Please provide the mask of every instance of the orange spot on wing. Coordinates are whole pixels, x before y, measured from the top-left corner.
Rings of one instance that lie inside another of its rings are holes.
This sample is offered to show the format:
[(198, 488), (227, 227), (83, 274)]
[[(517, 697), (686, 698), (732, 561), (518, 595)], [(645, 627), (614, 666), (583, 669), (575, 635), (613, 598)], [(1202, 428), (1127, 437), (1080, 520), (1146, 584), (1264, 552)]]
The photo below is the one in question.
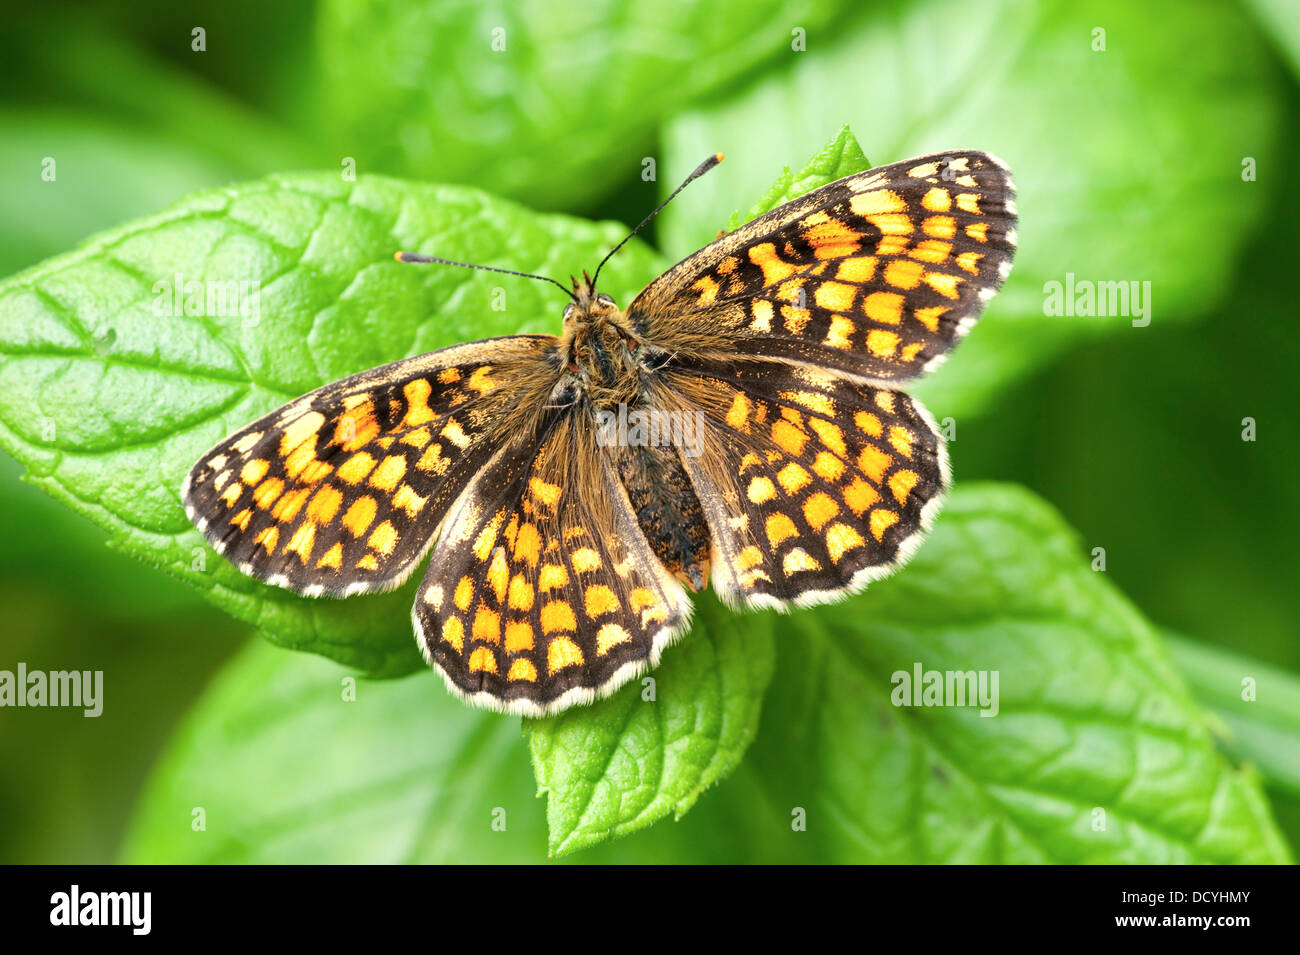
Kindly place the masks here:
[(947, 189), (935, 187), (927, 192), (921, 203), (924, 209), (931, 212), (947, 212), (951, 206), (951, 196)]
[(313, 491), (311, 487), (305, 487), (288, 491), (274, 505), (271, 512), (274, 519), (285, 523), (293, 522)]
[(398, 540), (398, 533), (390, 521), (384, 521), (375, 527), (367, 542), (369, 546), (385, 557), (391, 556)]
[(814, 530), (818, 530), (839, 512), (839, 506), (831, 497), (823, 492), (817, 492), (809, 497), (805, 502), (803, 508), (804, 516), (808, 523)]
[(458, 651), (462, 651), (464, 642), (464, 628), (460, 618), (450, 617), (443, 623), (441, 638)]
[(862, 309), (869, 319), (882, 324), (898, 324), (901, 320), (904, 299), (901, 294), (890, 292), (873, 292), (864, 299)]
[(405, 474), (407, 466), (405, 455), (396, 454), (385, 457), (374, 470), (369, 477), (368, 484), (372, 487), (387, 492), (393, 492)]
[(569, 666), (580, 666), (584, 664), (585, 659), (579, 647), (568, 637), (560, 636), (552, 639), (547, 647), (547, 660), (548, 672), (552, 674)]
[(773, 243), (769, 242), (755, 245), (750, 248), (748, 254), (751, 262), (763, 271), (763, 286), (769, 286), (775, 284), (787, 278), (795, 272), (795, 267), (780, 258)]
[(512, 621), (506, 624), (505, 633), (505, 647), (508, 653), (516, 653), (534, 648), (535, 635), (532, 627), (527, 621)]
[(912, 470), (901, 469), (891, 475), (888, 482), (889, 488), (900, 505), (906, 504), (907, 498), (918, 482), (919, 478), (918, 474)]
[(844, 523), (836, 523), (827, 531), (826, 542), (828, 553), (834, 563), (838, 563), (848, 551), (865, 545), (865, 541), (856, 529)]
[(307, 506), (306, 513), (307, 519), (322, 525), (328, 524), (334, 519), (343, 499), (341, 492), (329, 485), (321, 485)]
[(929, 272), (924, 277), (926, 284), (945, 297), (954, 300), (958, 298), (958, 286), (959, 280), (957, 276), (943, 273)]
[(337, 474), (339, 479), (354, 485), (363, 480), (371, 471), (377, 463), (375, 458), (366, 452), (358, 452), (351, 457), (338, 468)]
[(354, 501), (345, 513), (342, 519), (343, 526), (357, 538), (361, 537), (369, 527), (377, 513), (377, 503), (373, 497), (365, 496)]
[(874, 274), (877, 260), (869, 255), (846, 259), (839, 264), (836, 274), (836, 278), (847, 282), (862, 283), (870, 281)]
[(933, 215), (926, 218), (922, 224), (922, 229), (925, 234), (935, 238), (949, 240), (953, 238), (955, 233), (955, 221), (951, 216)]
[(631, 642), (632, 638), (630, 633), (622, 626), (616, 623), (605, 623), (597, 633), (597, 656), (605, 656), (614, 646)]
[(500, 613), (489, 608), (481, 605), (477, 609), (472, 623), (471, 638), (477, 641), (494, 644), (499, 644), (501, 640)]
[(855, 478), (853, 482), (844, 489), (844, 497), (846, 505), (856, 514), (860, 515), (868, 508), (880, 500), (880, 495), (874, 487), (859, 478)]
[(530, 661), (524, 658), (518, 658), (511, 663), (507, 679), (512, 682), (516, 681), (535, 682), (538, 675), (535, 665)]
[(296, 530), (284, 548), (284, 553), (297, 553), (301, 561), (305, 565), (309, 559), (313, 548), (316, 526), (310, 522), (304, 522)]
[(342, 544), (337, 542), (330, 547), (317, 563), (317, 568), (330, 568), (336, 570), (341, 569), (342, 553)]
[(947, 307), (941, 306), (917, 309), (913, 313), (916, 319), (922, 323), (930, 332), (937, 334), (939, 329), (939, 321), (943, 314), (948, 311)]
[(866, 445), (859, 453), (857, 461), (859, 470), (874, 484), (879, 485), (882, 481), (885, 472), (892, 460), (891, 456), (885, 452), (870, 445)]
[(877, 541), (881, 541), (886, 531), (898, 521), (898, 514), (882, 508), (877, 508), (870, 513), (868, 520), (871, 533)]
[(576, 620), (572, 609), (568, 603), (563, 601), (553, 601), (543, 606), (540, 616), (543, 632), (550, 633), (561, 631), (576, 631)]
[(427, 403), (432, 391), (430, 383), (425, 378), (419, 378), (409, 382), (403, 386), (403, 394), (408, 404), (407, 411), (398, 428), (414, 428), (433, 420), (436, 416)]
[(898, 334), (892, 331), (880, 329), (869, 329), (866, 338), (867, 349), (876, 357), (881, 359), (893, 357), (900, 341)]
[(884, 277), (886, 282), (896, 287), (909, 290), (915, 288), (919, 283), (924, 272), (924, 267), (918, 262), (911, 259), (900, 259), (891, 260), (886, 267)]
[(469, 660), (468, 667), (471, 672), (488, 672), (494, 674), (498, 674), (497, 656), (487, 647), (480, 646), (472, 652)]
[(868, 217), (886, 213), (899, 213), (905, 211), (907, 207), (906, 201), (897, 193), (891, 190), (875, 190), (860, 193), (852, 197), (850, 201), (850, 207), (853, 213), (860, 216)]

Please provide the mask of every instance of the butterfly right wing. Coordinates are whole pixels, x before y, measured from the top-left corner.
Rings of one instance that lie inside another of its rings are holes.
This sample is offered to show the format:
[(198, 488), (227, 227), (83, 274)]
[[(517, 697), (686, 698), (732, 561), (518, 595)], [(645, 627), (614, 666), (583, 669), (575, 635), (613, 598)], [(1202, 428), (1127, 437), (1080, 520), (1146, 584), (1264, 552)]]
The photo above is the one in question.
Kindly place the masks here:
[(508, 336), (453, 346), (356, 374), (307, 394), (227, 437), (200, 458), (185, 481), (181, 494), (188, 516), (214, 548), (249, 576), (308, 595), (344, 595), (390, 589), (402, 583), (427, 551), (442, 519), (471, 478), (498, 450), (497, 434), (516, 405), (535, 405), (539, 399), (528, 389), (545, 390), (551, 377), (546, 360), (557, 342), (551, 335)]

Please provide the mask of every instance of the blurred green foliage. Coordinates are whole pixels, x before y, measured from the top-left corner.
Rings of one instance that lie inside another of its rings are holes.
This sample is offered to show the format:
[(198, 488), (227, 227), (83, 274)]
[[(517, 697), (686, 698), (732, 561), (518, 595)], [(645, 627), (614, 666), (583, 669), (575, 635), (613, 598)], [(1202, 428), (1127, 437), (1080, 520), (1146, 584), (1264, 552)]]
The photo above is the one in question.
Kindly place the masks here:
[[(1156, 624), (1188, 635), (1190, 651), (1175, 653), (1194, 692), (1239, 736), (1253, 731), (1233, 697), (1256, 657), (1283, 675), (1272, 692), (1290, 695), (1300, 663), (1293, 544), (1300, 508), (1290, 487), (1300, 441), (1290, 386), (1299, 357), (1289, 259), (1300, 237), (1279, 161), (1300, 144), (1300, 14), (1287, 2), (1152, 4), (1010, 2), (603, 4), (575, 20), (573, 5), (328, 1), (175, 5), (147, 1), (14, 13), (0, 42), (1, 275), (9, 275), (197, 191), (301, 169), (336, 175), (349, 156), (362, 172), (466, 183), (535, 208), (635, 222), (703, 154), (722, 148), (729, 160), (668, 210), (649, 236), (671, 259), (696, 247), (765, 192), (782, 164), (799, 165), (847, 121), (875, 163), (957, 145), (989, 149), (1009, 161), (1021, 189), (1021, 252), (1011, 281), (968, 342), (922, 391), (936, 416), (957, 418), (956, 479), (993, 478), (1025, 485), (1056, 506), (1087, 548), (1105, 547), (1108, 577)], [(171, 744), (127, 846), (131, 859), (359, 858), (466, 859), (531, 858), (542, 850), (545, 821), (516, 722), (469, 715), (426, 676), (361, 689), (368, 724), (317, 711), (346, 673), (331, 662), (256, 646), (233, 663)], [(11, 461), (0, 472), (1, 668), (106, 668), (109, 704), (95, 722), (73, 712), (0, 710), (0, 860), (104, 862), (117, 856), (150, 767), (178, 721), (250, 629), (196, 598), (195, 591), (103, 547), (104, 532), (19, 481)], [(789, 728), (772, 723), (737, 771), (677, 826), (666, 823), (576, 858), (961, 858), (960, 848), (898, 846), (887, 827), (798, 847), (741, 836), (785, 823), (789, 763)], [(286, 767), (345, 775), (372, 758), (378, 770), (346, 793), (287, 790), (239, 838), (187, 849), (189, 792), (167, 794), (181, 780), (210, 780), (237, 765), (275, 790)], [(1153, 282), (1153, 323), (1043, 317), (1042, 283), (1065, 275)], [(871, 767), (832, 762), (823, 799), (836, 808), (872, 792), (885, 819), (890, 780), (917, 768), (904, 751)], [(413, 345), (384, 339), (384, 315), (346, 317), (369, 323), (365, 353), (334, 353), (329, 366), (280, 372), (258, 401), (267, 409), (312, 375), (357, 370)], [(1269, 701), (1263, 729), (1227, 750), (1260, 763), (1296, 740), (1295, 699)], [(788, 645), (825, 638), (781, 629), (771, 706), (791, 711), (802, 657)], [(973, 820), (993, 778), (971, 788), (916, 788), (927, 811)], [(512, 838), (471, 838), (467, 807), (508, 789)], [(1300, 842), (1300, 803), (1291, 774), (1269, 770), (1269, 792), (1292, 847)], [(496, 265), (536, 268), (537, 244), (505, 236), (487, 246)], [(558, 307), (526, 285), (510, 293), (546, 329)], [(266, 758), (237, 760), (247, 736), (273, 741)], [(656, 260), (645, 248), (621, 265), (627, 283)], [(641, 179), (643, 157), (656, 158), (661, 182)], [(1243, 417), (1258, 421), (1258, 442), (1240, 441)], [(591, 263), (551, 257), (551, 271), (573, 271)], [(40, 179), (45, 156), (58, 159), (57, 182)], [(439, 333), (473, 338), (448, 314)], [(193, 27), (205, 28), (205, 51), (192, 50)], [(1257, 180), (1242, 180), (1245, 158), (1256, 160)], [(1085, 858), (1059, 843), (1047, 857)], [(1201, 856), (1233, 858), (1229, 846)]]

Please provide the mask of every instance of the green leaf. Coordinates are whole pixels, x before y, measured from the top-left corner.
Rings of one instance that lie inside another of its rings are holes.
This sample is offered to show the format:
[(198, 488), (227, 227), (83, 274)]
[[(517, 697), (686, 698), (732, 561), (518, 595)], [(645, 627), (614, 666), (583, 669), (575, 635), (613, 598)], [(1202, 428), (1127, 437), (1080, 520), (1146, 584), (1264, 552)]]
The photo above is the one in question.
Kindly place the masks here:
[[(546, 804), (539, 799), (517, 720), (467, 707), (447, 694), (434, 674), (420, 673), (402, 680), (356, 681), (354, 702), (343, 699), (350, 672), (329, 661), (254, 643), (229, 665), (195, 705), (151, 775), (122, 849), (122, 861), (134, 863), (534, 863), (547, 861)], [(737, 845), (737, 833), (771, 819), (750, 789), (740, 805), (712, 794), (677, 826), (655, 828), (581, 852), (581, 862), (728, 860), (781, 861), (789, 856), (765, 849), (761, 838)], [(657, 680), (661, 694), (670, 689), (663, 678), (675, 655), (688, 652), (689, 641), (669, 649)], [(679, 735), (681, 746), (700, 745), (693, 728), (664, 724)], [(770, 656), (770, 637), (760, 628), (755, 664)], [(203, 809), (203, 831), (195, 831), (195, 809)], [(735, 739), (734, 727), (725, 725), (720, 735)], [(704, 650), (712, 655), (714, 642), (704, 635)]]
[(807, 162), (796, 178), (787, 165), (773, 185), (744, 215), (734, 211), (727, 226), (728, 231), (810, 191), (849, 175), (870, 168), (870, 163), (846, 124), (833, 139)]
[(333, 864), (542, 861), (545, 835), (542, 805), (536, 798), (516, 720), (470, 708), (448, 695), (432, 672), (392, 681), (359, 681), (332, 662), (254, 644), (232, 663), (200, 701), (176, 735), (143, 796), (123, 849), (123, 861), (138, 863), (271, 863)]
[[(641, 183), (644, 158), (653, 157), (658, 122), (705, 95), (725, 90), (763, 66), (791, 58), (794, 27), (816, 38), (852, 4), (803, 0), (723, 0), (704, 6), (680, 0), (647, 6), (625, 1), (592, 5), (546, 0), (484, 11), (475, 5), (329, 0), (319, 12), (318, 51), (329, 81), (324, 93), (344, 154), (357, 156), (362, 169), (474, 184), (520, 198), (532, 207), (569, 207), (616, 183)], [(682, 166), (688, 169), (715, 149), (709, 148)]]
[[(1155, 631), (1106, 579), (1082, 560), (1075, 536), (1043, 502), (1016, 487), (978, 484), (958, 487), (929, 540), (903, 572), (847, 603), (793, 616), (781, 658), (764, 713), (765, 730), (750, 756), (770, 802), (807, 812), (807, 829), (824, 861), (912, 862), (1091, 863), (1279, 862), (1288, 857), (1253, 772), (1233, 768), (1217, 753), (1210, 727), (1177, 675)], [(896, 706), (891, 698), (897, 676), (919, 665), (927, 670), (998, 673), (997, 716), (986, 718), (974, 707)]]
[[(110, 546), (174, 573), (279, 645), (315, 651), (374, 674), (395, 675), (421, 667), (408, 622), (414, 583), (392, 594), (338, 601), (312, 601), (252, 581), (205, 547), (180, 507), (178, 486), (195, 459), (221, 437), (299, 394), (361, 369), (464, 340), (556, 328), (561, 303), (546, 285), (513, 279), (494, 282), (471, 270), (402, 266), (391, 259), (398, 248), (434, 251), (453, 258), (546, 273), (580, 269), (593, 263), (624, 234), (622, 227), (537, 214), (471, 189), (362, 177), (354, 184), (325, 174), (280, 176), (191, 196), (165, 212), (94, 238), (78, 251), (53, 259), (0, 283), (0, 445), (23, 463), (32, 482), (108, 530)], [(643, 244), (635, 243), (609, 264), (606, 288), (625, 299), (664, 266)], [(249, 314), (241, 314), (234, 295), (207, 315), (174, 309), (171, 292), (195, 281), (206, 291), (245, 281)]]
[[(1063, 0), (1035, 4), (919, 0), (902, 8), (879, 4), (738, 94), (674, 116), (663, 129), (669, 166), (687, 166), (698, 155), (722, 149), (728, 155), (712, 192), (704, 190), (667, 208), (657, 223), (665, 251), (683, 256), (710, 240), (736, 203), (768, 185), (773, 158), (803, 152), (804, 144), (823, 142), (848, 121), (877, 164), (957, 147), (987, 149), (1008, 162), (1017, 180), (1020, 225), (1016, 267), (977, 328), (943, 368), (917, 390), (940, 416), (978, 413), (1009, 384), (1087, 335), (1152, 335), (1168, 323), (1203, 313), (1226, 289), (1243, 241), (1282, 186), (1283, 179), (1262, 175), (1259, 182), (1242, 182), (1242, 159), (1254, 156), (1261, 171), (1273, 168), (1281, 106), (1277, 74), (1255, 31), (1233, 6), (1206, 0), (1180, 5), (1178, 17), (1169, 17), (1157, 6), (1112, 0), (1083, 6)], [(1150, 281), (1151, 327), (1133, 328), (1130, 316), (1106, 318), (1047, 317), (1044, 311), (1046, 281), (1064, 282), (1068, 272), (1085, 281)], [(1093, 51), (1093, 29), (1106, 29), (1106, 51)]]
[[(1216, 751), (1214, 734), (1178, 677), (1158, 636), (1105, 577), (1090, 570), (1060, 518), (1032, 494), (1010, 486), (972, 485), (957, 489), (928, 541), (905, 570), (846, 603), (782, 616), (777, 665), (763, 707), (762, 728), (745, 761), (681, 819), (575, 853), (579, 862), (1288, 862), (1255, 774), (1235, 768)], [(196, 707), (149, 784), (124, 855), (134, 862), (533, 861), (544, 860), (548, 807), (537, 798), (515, 721), (465, 707), (442, 692), (433, 674), (357, 685), (356, 703), (342, 700), (344, 670), (326, 661), (256, 646), (227, 670)], [(974, 708), (893, 706), (891, 675), (918, 662), (929, 669), (999, 670), (999, 715), (984, 719)], [(674, 656), (719, 653), (712, 627), (729, 627), (753, 663), (763, 659), (763, 617), (718, 618), (704, 605), (707, 627), (668, 651), (658, 677), (659, 707), (668, 705)], [(720, 735), (664, 721), (705, 766)], [(640, 803), (655, 789), (654, 775), (628, 760), (629, 799)], [(582, 766), (579, 737), (561, 727), (555, 736)], [(206, 809), (206, 832), (191, 831), (193, 808)], [(724, 679), (738, 671), (723, 660), (713, 672)], [(615, 792), (608, 785), (592, 805), (605, 807)], [(505, 831), (491, 825), (504, 809)], [(630, 715), (644, 722), (648, 703)], [(1093, 826), (1104, 809), (1106, 830)]]
[(1259, 770), (1267, 784), (1295, 800), (1300, 800), (1300, 677), (1269, 664), (1180, 636), (1167, 633), (1165, 638), (1174, 661), (1198, 700), (1223, 722), (1223, 746), (1233, 757), (1250, 763)]
[(705, 790), (729, 774), (739, 763), (757, 731), (763, 696), (772, 675), (774, 648), (769, 615), (746, 618), (737, 617), (710, 597), (698, 601), (696, 621), (688, 637), (668, 654), (660, 667), (642, 681), (629, 684), (609, 699), (526, 725), (539, 792), (546, 793), (550, 851), (557, 856), (644, 828), (669, 814), (680, 820)]

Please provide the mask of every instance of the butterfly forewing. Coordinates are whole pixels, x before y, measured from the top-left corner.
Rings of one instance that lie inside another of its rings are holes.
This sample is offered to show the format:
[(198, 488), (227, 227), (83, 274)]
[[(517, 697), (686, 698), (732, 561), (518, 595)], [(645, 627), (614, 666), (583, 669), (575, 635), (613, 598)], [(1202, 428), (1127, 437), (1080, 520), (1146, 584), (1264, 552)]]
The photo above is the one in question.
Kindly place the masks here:
[(1016, 210), (1012, 180), (1004, 165), (986, 153), (956, 150), (877, 168), (833, 182), (755, 219), (679, 263), (645, 289), (629, 307), (629, 314), (647, 339), (668, 350), (699, 353), (723, 360), (748, 354), (802, 363), (878, 381), (902, 381), (932, 369), (966, 332), (1009, 272), (1015, 245)]
[(555, 346), (551, 336), (516, 336), (448, 348), (364, 372), (313, 391), (228, 437), (202, 457), (188, 476), (181, 495), (188, 514), (214, 548), (250, 575), (303, 593), (336, 595), (383, 590), (400, 585), (427, 551), (439, 522), (468, 480), (497, 450), (497, 437), (517, 398), (513, 389), (521, 370), (536, 366)]

